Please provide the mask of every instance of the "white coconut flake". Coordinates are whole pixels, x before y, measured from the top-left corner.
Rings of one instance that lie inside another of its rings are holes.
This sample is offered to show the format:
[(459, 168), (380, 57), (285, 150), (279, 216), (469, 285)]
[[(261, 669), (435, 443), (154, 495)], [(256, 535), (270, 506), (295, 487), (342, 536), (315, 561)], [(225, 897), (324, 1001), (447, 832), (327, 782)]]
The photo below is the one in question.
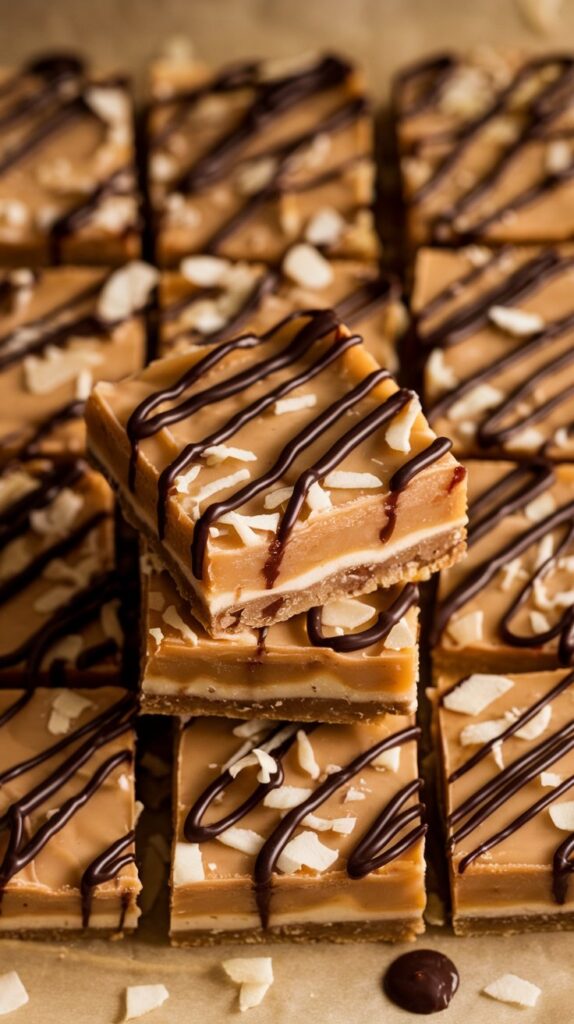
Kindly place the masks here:
[(342, 627), (350, 630), (361, 626), (374, 618), (375, 610), (371, 605), (352, 598), (343, 598), (328, 602), (323, 606), (321, 618), (323, 626), (332, 627)]
[(501, 696), (510, 690), (514, 684), (512, 680), (502, 675), (476, 673), (469, 676), (443, 697), (442, 703), (448, 710), (467, 715), (478, 715)]
[(299, 730), (297, 733), (297, 754), (298, 762), (301, 768), (314, 779), (318, 778), (320, 774), (320, 768), (315, 758), (313, 748), (305, 730)]
[(223, 844), (239, 851), (251, 855), (257, 855), (264, 844), (265, 839), (254, 830), (235, 827), (231, 827), (218, 835), (216, 839)]
[(286, 844), (277, 861), (277, 866), (280, 871), (286, 874), (292, 874), (305, 867), (318, 873), (322, 873), (330, 867), (337, 859), (339, 855), (338, 851), (324, 845), (313, 831), (304, 830)]
[(401, 751), (400, 746), (394, 746), (382, 752), (370, 762), (371, 766), (380, 771), (390, 771), (395, 773), (399, 770)]
[(561, 830), (569, 832), (574, 832), (574, 801), (564, 801), (566, 802), (556, 803), (549, 806), (549, 814), (555, 827)]
[(257, 780), (261, 783), (268, 783), (277, 771), (277, 763), (271, 755), (265, 751), (259, 748), (254, 748), (251, 752), (232, 764), (228, 770), (233, 779), (244, 769), (252, 766), (259, 765), (260, 769), (257, 775)]
[(481, 610), (477, 610), (450, 621), (447, 628), (448, 635), (460, 646), (464, 647), (473, 643), (482, 641), (483, 637), (483, 632), (484, 612)]
[(196, 464), (191, 466), (186, 472), (177, 476), (174, 482), (174, 488), (177, 493), (188, 494), (189, 490), (189, 486), (197, 477), (202, 467)]
[(360, 790), (354, 787), (350, 787), (346, 793), (344, 799), (343, 803), (362, 801), (366, 799), (366, 794)]
[(476, 415), (499, 405), (504, 396), (501, 390), (491, 385), (486, 383), (478, 385), (470, 390), (451, 406), (447, 414), (449, 419), (456, 420), (472, 420)]
[(501, 589), (505, 592), (509, 591), (517, 580), (524, 580), (528, 578), (528, 574), (522, 567), (520, 558), (515, 558), (504, 566), (502, 570), (502, 576)]
[(317, 396), (313, 393), (281, 399), (275, 402), (274, 407), (274, 411), (275, 415), (283, 415), (289, 413), (301, 411), (301, 410), (314, 407), (317, 401)]
[(283, 273), (297, 284), (312, 289), (323, 289), (332, 283), (334, 275), (333, 270), (329, 263), (316, 248), (307, 243), (298, 243), (288, 250), (284, 258), (282, 266)]
[(533, 740), (540, 736), (549, 726), (552, 716), (552, 708), (550, 704), (547, 704), (531, 719), (527, 723), (514, 733), (515, 737), (524, 740)]
[(415, 637), (406, 617), (402, 617), (391, 629), (384, 641), (383, 645), (386, 649), (397, 650), (401, 650), (411, 648), (415, 645)]
[(131, 986), (126, 989), (126, 1011), (125, 1020), (131, 1020), (142, 1016), (158, 1008), (164, 1004), (169, 997), (169, 993), (166, 987), (162, 984), (153, 984), (149, 985)]
[(191, 883), (205, 880), (205, 873), (200, 845), (196, 843), (177, 842), (175, 847), (173, 877), (174, 886), (182, 886)]
[(491, 751), (491, 755), (498, 769), (502, 771), (505, 765), (504, 760), (503, 745), (502, 741), (496, 741), (492, 746)]
[(29, 1002), (29, 996), (19, 976), (16, 971), (11, 971), (0, 976), (0, 1015), (12, 1013)]
[(56, 496), (54, 500), (46, 507), (41, 509), (35, 509), (30, 513), (29, 520), (34, 531), (45, 536), (65, 536), (74, 522), (84, 503), (83, 497), (69, 488), (63, 488)]
[(219, 285), (230, 267), (229, 261), (218, 257), (207, 255), (199, 255), (185, 257), (180, 263), (180, 272), (184, 278), (193, 284), (201, 288), (210, 288)]
[(560, 785), (562, 781), (562, 776), (557, 773), (546, 771), (540, 773), (540, 783), (543, 788), (554, 788)]
[(448, 365), (443, 348), (434, 348), (427, 361), (425, 369), (425, 374), (432, 389), (440, 394), (455, 389), (459, 383), (459, 379), (451, 366)]
[(301, 824), (316, 831), (332, 831), (338, 834), (350, 835), (356, 826), (357, 819), (353, 817), (346, 817), (330, 819), (323, 818), (312, 814), (308, 814), (303, 819)]
[(550, 624), (547, 618), (541, 611), (534, 610), (529, 613), (529, 621), (533, 634), (537, 635), (546, 633), (550, 628)]
[(345, 229), (346, 225), (345, 220), (334, 207), (324, 207), (317, 211), (308, 222), (305, 231), (305, 240), (314, 246), (329, 246), (334, 244), (339, 240)]
[(310, 509), (314, 512), (320, 512), (332, 507), (332, 502), (328, 491), (324, 490), (316, 480), (311, 485), (306, 495), (306, 501)]
[(537, 452), (545, 442), (545, 438), (541, 431), (534, 427), (528, 427), (506, 439), (505, 446), (510, 452)]
[(511, 973), (502, 976), (483, 988), (483, 992), (495, 1000), (525, 1007), (535, 1007), (542, 990), (535, 985)]
[(209, 447), (204, 450), (203, 454), (209, 466), (217, 465), (228, 459), (233, 459), (243, 462), (252, 462), (257, 460), (257, 455), (251, 451), (221, 444), (222, 445), (214, 445)]
[(236, 958), (227, 960), (222, 963), (223, 970), (233, 982), (240, 985), (239, 996), (239, 1008), (241, 1012), (245, 1011), (260, 1004), (273, 982), (272, 958), (268, 957), (257, 957), (255, 958)]
[(375, 489), (383, 486), (382, 480), (375, 475), (367, 472), (351, 472), (338, 470), (327, 474), (324, 480), (324, 486), (335, 489)]
[(160, 627), (154, 627), (149, 630), (149, 634), (159, 648), (164, 638), (164, 634)]
[(279, 513), (263, 515), (246, 516), (233, 511), (222, 515), (219, 520), (222, 524), (233, 527), (244, 544), (249, 547), (257, 546), (260, 542), (255, 531), (270, 532), (275, 532), (278, 525), (279, 517)]
[(413, 426), (418, 416), (421, 412), (421, 407), (419, 399), (415, 396), (411, 400), (398, 415), (394, 417), (385, 434), (385, 440), (389, 447), (393, 449), (407, 454), (411, 450), (410, 437)]
[(527, 337), (536, 333), (544, 328), (544, 320), (539, 314), (527, 312), (517, 308), (495, 305), (490, 308), (488, 312), (489, 319), (498, 327), (505, 332), (517, 337)]
[(250, 472), (246, 469), (241, 469), (228, 476), (220, 478), (210, 482), (189, 498), (192, 505), (190, 512), (194, 518), (199, 518), (199, 507), (203, 501), (224, 490), (234, 487), (238, 484), (250, 479)]
[(505, 717), (497, 720), (489, 720), (468, 725), (463, 728), (459, 735), (459, 741), (462, 746), (468, 746), (481, 745), (497, 738), (509, 726), (509, 720)]
[(109, 323), (115, 323), (126, 319), (145, 308), (152, 291), (159, 279), (159, 273), (157, 269), (142, 261), (136, 260), (111, 273), (101, 291), (97, 305), (97, 314), (100, 319)]
[(257, 719), (252, 719), (242, 722), (233, 728), (232, 732), (236, 737), (248, 739), (269, 731), (271, 724), (269, 720)]
[(281, 810), (288, 810), (304, 802), (314, 792), (308, 788), (283, 785), (268, 792), (264, 798), (263, 802), (264, 806)]
[(82, 695), (72, 690), (61, 690), (52, 702), (52, 707), (70, 719), (75, 719), (79, 717), (83, 711), (94, 706), (93, 701)]
[(289, 500), (293, 492), (293, 487), (283, 487), (269, 493), (264, 497), (264, 508), (267, 510), (275, 509), (285, 502)]
[(541, 494), (526, 505), (524, 510), (527, 517), (531, 522), (536, 523), (540, 522), (552, 514), (556, 508), (556, 503), (551, 493), (546, 492)]
[(165, 623), (169, 625), (180, 633), (183, 639), (190, 642), (194, 647), (198, 642), (197, 634), (184, 621), (178, 612), (174, 605), (170, 605), (162, 614), (162, 618)]

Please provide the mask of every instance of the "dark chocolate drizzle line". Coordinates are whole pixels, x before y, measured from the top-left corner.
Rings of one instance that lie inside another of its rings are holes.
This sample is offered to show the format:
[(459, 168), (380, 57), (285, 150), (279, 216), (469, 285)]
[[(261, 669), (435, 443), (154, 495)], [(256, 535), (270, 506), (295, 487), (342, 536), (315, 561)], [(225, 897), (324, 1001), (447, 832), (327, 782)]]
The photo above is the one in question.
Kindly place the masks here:
[(419, 594), (417, 586), (411, 583), (405, 586), (399, 595), (389, 608), (379, 613), (376, 623), (362, 631), (341, 636), (326, 637), (322, 631), (322, 607), (316, 607), (309, 610), (307, 614), (307, 634), (312, 645), (319, 647), (327, 647), (339, 653), (347, 653), (354, 652), (384, 641), (392, 629), (413, 605), (417, 603)]
[[(574, 719), (532, 747), (468, 796), (448, 817), (449, 826), (459, 826), (450, 833), (449, 844), (451, 849), (486, 821), (516, 793), (553, 764), (574, 749)], [(574, 785), (574, 775), (571, 775), (478, 845), (461, 859), (458, 865), (458, 872), (462, 875), (473, 862), (520, 829)], [(518, 716), (503, 732), (486, 743), (447, 778), (451, 784), (469, 771), (493, 750), (494, 746), (502, 743), (535, 717), (542, 709), (569, 689), (574, 682), (574, 672), (570, 672), (556, 685)], [(569, 875), (574, 869), (571, 857), (574, 847), (574, 835), (559, 845), (554, 855), (552, 865), (553, 878), (552, 891), (555, 901), (561, 903), (565, 902)]]
[[(268, 838), (257, 857), (254, 868), (253, 884), (262, 927), (268, 928), (272, 888), (272, 878), (278, 858), (297, 827), (307, 815), (311, 813), (384, 751), (418, 739), (421, 731), (417, 726), (411, 726), (383, 739), (352, 760), (348, 765), (327, 777), (308, 798), (287, 813)], [(426, 834), (427, 826), (420, 821), (424, 808), (420, 803), (403, 810), (404, 804), (422, 788), (422, 780), (415, 780), (401, 789), (388, 803), (351, 852), (347, 864), (347, 873), (351, 879), (361, 878), (398, 857)], [(215, 838), (257, 807), (269, 791), (283, 784), (284, 772), (281, 761), (294, 742), (299, 728), (309, 732), (317, 728), (316, 724), (295, 724), (292, 733), (278, 746), (268, 752), (276, 759), (277, 768), (268, 783), (260, 783), (246, 800), (223, 818), (208, 825), (201, 824), (202, 818), (214, 800), (233, 781), (228, 769), (209, 784), (190, 810), (184, 825), (184, 835), (187, 841), (199, 843)], [(419, 824), (393, 844), (393, 839), (415, 819), (419, 819)], [(265, 745), (285, 728), (284, 723), (266, 739)], [(251, 750), (258, 746), (258, 742), (253, 742)]]
[[(512, 142), (481, 179), (438, 217), (433, 226), (433, 237), (438, 243), (461, 233), (456, 230), (456, 219), (486, 196), (511, 169), (529, 143), (546, 138), (552, 125), (568, 108), (574, 71), (572, 55), (556, 54), (530, 60), (517, 71), (508, 85), (501, 89), (487, 110), (453, 132), (438, 132), (414, 145), (414, 152), (438, 142), (449, 143), (448, 153), (429, 178), (410, 198), (413, 205), (420, 204), (442, 184), (483, 130), (487, 129), (493, 119), (505, 113), (513, 101), (516, 91), (532, 77), (545, 68), (557, 67), (559, 75), (551, 82), (543, 86), (525, 114), (525, 123), (517, 139)], [(478, 235), (506, 214), (530, 204), (571, 177), (573, 172), (570, 168), (565, 172), (547, 175), (473, 224), (467, 233), (470, 237)], [(431, 104), (439, 98), (445, 74), (445, 57), (439, 57), (435, 64), (439, 85), (427, 87), (426, 93), (431, 95)], [(432, 71), (432, 65), (428, 64), (423, 68), (414, 67), (399, 80), (399, 89), (409, 82), (416, 81), (417, 75)], [(408, 107), (405, 117), (411, 116)], [(422, 110), (427, 107), (423, 99)]]
[[(82, 928), (88, 928), (90, 919), (93, 891), (96, 887), (117, 877), (122, 869), (131, 863), (135, 863), (135, 852), (134, 848), (135, 836), (135, 830), (130, 830), (125, 836), (120, 838), (113, 843), (89, 864), (81, 878)], [(122, 927), (125, 911), (122, 905), (119, 928)]]
[(38, 425), (29, 439), (18, 451), (19, 459), (26, 459), (40, 451), (43, 443), (58, 427), (76, 420), (80, 420), (83, 416), (85, 404), (84, 400), (73, 400), (43, 419)]
[[(131, 195), (131, 187), (135, 187), (135, 165), (127, 164), (109, 174), (107, 178), (100, 180), (90, 193), (72, 207), (50, 225), (50, 250), (53, 264), (61, 263), (62, 245), (66, 237), (85, 226), (89, 221), (94, 212), (109, 197), (119, 195)], [(139, 226), (139, 221), (136, 217), (134, 224), (125, 228), (124, 237), (137, 230)]]
[[(57, 754), (79, 740), (88, 737), (67, 758), (25, 794), (10, 805), (0, 819), (0, 829), (8, 830), (8, 841), (0, 866), (0, 900), (10, 879), (34, 859), (51, 840), (91, 798), (114, 770), (122, 763), (132, 763), (132, 752), (128, 749), (121, 750), (107, 758), (93, 773), (81, 789), (62, 804), (47, 821), (41, 825), (33, 836), (29, 835), (27, 820), (30, 814), (48, 800), (80, 771), (101, 748), (130, 730), (137, 710), (136, 700), (128, 694), (113, 705), (45, 750), (3, 772), (0, 776), (0, 786), (51, 760)], [(2, 719), (0, 726), (6, 724), (7, 719)], [(19, 711), (27, 701), (20, 704)], [(82, 910), (84, 904), (82, 891)], [(14, 705), (10, 711), (14, 714)]]
[[(567, 608), (551, 629), (532, 635), (521, 635), (514, 632), (511, 624), (518, 611), (528, 602), (536, 583), (551, 571), (560, 556), (570, 545), (574, 536), (574, 501), (559, 508), (544, 519), (530, 526), (484, 562), (480, 564), (449, 593), (437, 607), (430, 640), (432, 644), (437, 644), (453, 615), (485, 588), (506, 565), (556, 529), (562, 528), (564, 535), (556, 544), (552, 555), (542, 564), (536, 568), (502, 618), (499, 627), (501, 639), (512, 647), (537, 648), (558, 637), (558, 656), (560, 664), (567, 666), (574, 661), (574, 622), (572, 608)], [(521, 510), (539, 495), (551, 488), (555, 480), (555, 473), (550, 465), (539, 459), (517, 467), (481, 495), (469, 510), (470, 528), (468, 534), (468, 546), (474, 545), (508, 516)]]

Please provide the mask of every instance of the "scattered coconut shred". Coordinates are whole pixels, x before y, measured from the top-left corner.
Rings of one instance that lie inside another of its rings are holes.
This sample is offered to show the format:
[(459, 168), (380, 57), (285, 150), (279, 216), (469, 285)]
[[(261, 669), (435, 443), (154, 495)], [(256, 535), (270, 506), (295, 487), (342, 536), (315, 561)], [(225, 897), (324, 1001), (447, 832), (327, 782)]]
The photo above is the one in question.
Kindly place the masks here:
[(255, 958), (234, 958), (222, 962), (222, 967), (229, 978), (239, 986), (239, 1010), (243, 1012), (260, 1004), (274, 980), (271, 957), (257, 957)]

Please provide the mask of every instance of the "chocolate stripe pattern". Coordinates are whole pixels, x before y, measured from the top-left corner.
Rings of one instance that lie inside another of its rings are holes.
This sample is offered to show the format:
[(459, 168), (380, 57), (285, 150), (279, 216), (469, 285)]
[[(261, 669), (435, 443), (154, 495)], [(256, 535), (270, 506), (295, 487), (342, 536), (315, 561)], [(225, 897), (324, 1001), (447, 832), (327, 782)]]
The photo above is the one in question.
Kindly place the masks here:
[[(266, 839), (255, 861), (253, 876), (253, 887), (262, 929), (269, 926), (272, 897), (272, 880), (280, 854), (306, 816), (314, 811), (383, 752), (410, 742), (416, 742), (420, 735), (419, 727), (410, 726), (381, 740), (321, 782), (310, 796), (289, 811)], [(352, 851), (347, 861), (346, 869), (349, 879), (359, 879), (398, 858), (426, 834), (427, 827), (422, 820), (424, 808), (420, 802), (410, 803), (422, 787), (422, 779), (408, 783), (386, 805)], [(276, 760), (276, 768), (268, 783), (258, 783), (251, 795), (225, 817), (208, 825), (202, 824), (203, 817), (215, 800), (234, 780), (227, 768), (204, 791), (191, 808), (185, 821), (184, 832), (187, 842), (200, 843), (216, 837), (243, 818), (261, 803), (268, 792), (282, 784), (284, 779), (282, 760), (294, 743), (299, 728), (310, 734), (318, 726), (311, 724), (295, 725), (283, 724), (272, 731), (262, 747)], [(241, 748), (239, 756), (243, 756), (258, 745), (254, 742)], [(193, 727), (193, 720), (186, 727)]]

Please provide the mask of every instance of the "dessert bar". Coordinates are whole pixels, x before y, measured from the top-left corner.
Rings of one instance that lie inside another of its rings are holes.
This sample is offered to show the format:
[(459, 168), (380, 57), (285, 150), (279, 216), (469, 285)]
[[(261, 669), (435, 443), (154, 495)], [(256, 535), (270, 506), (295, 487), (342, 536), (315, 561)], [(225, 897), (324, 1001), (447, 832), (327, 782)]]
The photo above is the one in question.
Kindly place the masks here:
[(418, 729), (408, 717), (388, 716), (378, 725), (287, 725), (208, 718), (193, 719), (181, 728), (178, 750), (172, 878), (171, 937), (176, 945), (236, 940), (251, 942), (285, 938), (296, 940), (405, 940), (423, 932), (424, 884), (424, 825), (417, 765)]
[(213, 639), (194, 618), (188, 603), (180, 596), (168, 573), (149, 555), (142, 556), (143, 656), (141, 675), (141, 699), (143, 712), (171, 714), (201, 714), (337, 722), (372, 720), (386, 711), (415, 712), (418, 671), (417, 622), (418, 618), (417, 587), (413, 584), (373, 592), (366, 597), (337, 600), (286, 621)]
[(398, 367), (395, 342), (404, 329), (405, 313), (401, 304), (398, 281), (380, 273), (375, 263), (344, 260), (328, 260), (314, 246), (296, 244), (286, 254), (280, 268), (267, 267), (263, 264), (228, 260), (207, 255), (190, 256), (182, 260), (178, 271), (163, 273), (160, 286), (160, 354), (169, 354), (182, 351), (191, 344), (204, 345), (218, 344), (242, 332), (264, 333), (281, 320), (304, 309), (335, 308), (341, 320), (362, 335), (365, 346), (379, 363), (394, 372)]
[(313, 311), (285, 321), (263, 336), (242, 336), (205, 353), (201, 348), (161, 360), (119, 385), (98, 384), (85, 405), (91, 459), (117, 487), (126, 516), (143, 534), (193, 606), (194, 614), (211, 634), (248, 625), (265, 626), (336, 598), (421, 579), (455, 561), (464, 551), (466, 512), (466, 474), (449, 453), (450, 442), (433, 434), (422, 415), (415, 393), (400, 388), (366, 351), (359, 337), (340, 325), (332, 311)]
[(460, 935), (565, 929), (574, 927), (574, 887), (572, 883), (574, 835), (572, 788), (574, 784), (574, 672), (561, 670), (514, 675), (471, 675), (461, 679), (460, 673), (441, 676), (438, 681), (437, 720), (442, 761), (442, 780), (449, 849), (454, 931)]
[(78, 55), (58, 53), (37, 57), (17, 70), (4, 68), (0, 74), (0, 262), (7, 264), (83, 263), (118, 264), (140, 253), (140, 222), (135, 161), (132, 100), (127, 80), (116, 74), (93, 74)]
[(407, 210), (407, 230), (411, 243), (458, 244), (471, 240), (498, 243), (556, 242), (574, 238), (574, 165), (572, 141), (574, 91), (571, 54), (561, 52), (526, 57), (515, 52), (503, 53), (483, 46), (467, 56), (443, 53), (406, 68), (396, 79), (394, 94), (403, 189)]
[(574, 460), (572, 401), (574, 393), (574, 249), (504, 247), (498, 250), (469, 247), (456, 251), (424, 249), (419, 254), (415, 271), (415, 289), (413, 299), (418, 350), (424, 361), (424, 396), (430, 421), (436, 429), (452, 437), (456, 453), (492, 457), (525, 458), (539, 453), (558, 461)]
[(44, 682), (79, 685), (117, 681), (120, 676), (124, 646), (121, 610), (123, 585), (114, 567), (113, 495), (104, 480), (80, 460), (70, 457), (67, 461), (37, 460), (11, 465), (0, 472), (0, 685), (32, 687)]
[(136, 261), (117, 271), (82, 267), (63, 267), (32, 270), (28, 267), (0, 272), (0, 462), (19, 452), (56, 452), (64, 449), (78, 451), (84, 448), (83, 405), (94, 380), (121, 378), (143, 366), (146, 344), (142, 314), (156, 276), (154, 269)]
[(172, 266), (190, 252), (211, 252), (234, 259), (257, 259), (275, 263), (295, 241), (318, 243), (332, 255), (371, 258), (377, 255), (378, 245), (372, 219), (373, 180), (372, 123), (361, 74), (343, 58), (326, 54), (292, 61), (235, 63), (215, 73), (199, 63), (161, 62), (152, 71), (152, 98), (148, 123), (149, 187), (155, 224), (156, 250), (160, 265)]
[(464, 463), (468, 473), (469, 508), (468, 555), (464, 561), (440, 574), (431, 643), (434, 663), (458, 671), (525, 671), (574, 665), (574, 465), (555, 466), (539, 459), (520, 463), (471, 461)]
[(1, 936), (59, 938), (88, 930), (100, 936), (134, 930), (139, 914), (136, 901), (140, 886), (135, 865), (134, 831), (136, 818), (133, 775), (135, 699), (120, 688), (104, 687), (85, 692), (71, 689), (0, 690), (0, 811), (1, 817), (0, 852)]

